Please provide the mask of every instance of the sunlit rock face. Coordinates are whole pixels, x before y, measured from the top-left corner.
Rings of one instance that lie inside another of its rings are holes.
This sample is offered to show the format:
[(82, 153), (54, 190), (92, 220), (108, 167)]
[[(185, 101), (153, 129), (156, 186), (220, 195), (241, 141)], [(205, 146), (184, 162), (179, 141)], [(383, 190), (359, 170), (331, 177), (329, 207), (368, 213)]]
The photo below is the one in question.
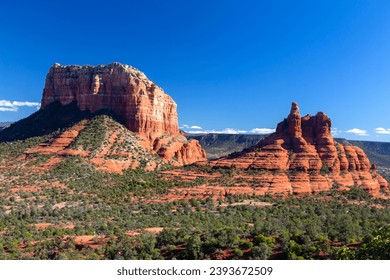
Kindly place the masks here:
[(289, 116), (277, 125), (276, 132), (253, 146), (233, 156), (221, 158), (210, 162), (210, 165), (218, 167), (234, 167), (244, 169), (268, 170), (274, 172), (276, 176), (264, 175), (262, 179), (262, 184), (269, 187), (268, 191), (274, 193), (280, 192), (299, 193), (309, 193), (329, 190), (335, 187), (345, 188), (355, 185), (360, 186), (374, 195), (379, 195), (381, 188), (388, 189), (387, 181), (377, 174), (375, 165), (371, 165), (363, 150), (354, 146), (345, 146), (334, 141), (331, 132), (331, 120), (325, 113), (320, 112), (313, 116), (308, 115), (301, 117), (298, 104), (294, 102), (291, 107)]
[(79, 66), (75, 65), (63, 66), (56, 64), (51, 67), (47, 75), (42, 100), (42, 109), (54, 102), (59, 101), (63, 106), (75, 102), (81, 111), (89, 111), (93, 113), (103, 109), (112, 111), (121, 118), (127, 128), (146, 140), (141, 144), (160, 155), (165, 162), (172, 162), (176, 165), (187, 164), (206, 159), (205, 152), (196, 140), (188, 140), (183, 136), (178, 127), (177, 106), (173, 99), (154, 83), (147, 78), (145, 74), (134, 67), (118, 63), (112, 63), (107, 65), (89, 66)]
[(133, 67), (117, 63), (113, 63), (108, 65), (90, 66), (63, 66), (56, 64), (51, 67), (47, 76), (42, 101), (42, 108), (55, 101), (59, 101), (64, 105), (76, 101), (80, 110), (87, 110), (94, 112), (104, 109), (109, 109), (121, 117), (124, 121), (127, 128), (132, 131), (142, 134), (157, 136), (165, 133), (170, 134), (179, 134), (176, 104), (170, 96), (166, 94), (163, 90), (147, 78), (145, 74)]

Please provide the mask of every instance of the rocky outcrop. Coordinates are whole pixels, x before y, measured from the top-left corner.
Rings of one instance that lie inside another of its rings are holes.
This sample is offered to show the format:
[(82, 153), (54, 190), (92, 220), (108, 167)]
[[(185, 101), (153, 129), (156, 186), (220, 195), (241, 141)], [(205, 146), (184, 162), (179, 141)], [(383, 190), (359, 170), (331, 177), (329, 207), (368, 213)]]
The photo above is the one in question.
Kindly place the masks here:
[[(144, 73), (130, 66), (117, 63), (107, 65), (91, 66), (63, 66), (56, 64), (51, 67), (47, 76), (41, 105), (43, 109), (55, 102), (59, 102), (64, 106), (75, 102), (80, 110), (93, 113), (103, 110), (110, 110), (120, 117), (127, 128), (145, 139), (144, 147), (160, 155), (164, 161), (169, 162), (173, 161), (176, 165), (189, 164), (206, 158), (205, 153), (196, 140), (188, 140), (183, 136), (178, 128), (178, 119), (176, 105), (172, 98), (159, 87), (147, 78)], [(165, 141), (170, 145), (161, 143)]]
[(297, 103), (293, 103), (289, 116), (277, 125), (276, 132), (250, 148), (238, 153), (212, 161), (208, 164), (214, 167), (262, 170), (287, 174), (284, 179), (275, 184), (273, 176), (269, 178), (269, 193), (287, 192), (290, 187), (292, 193), (309, 193), (329, 190), (333, 188), (344, 188), (356, 185), (361, 187), (375, 195), (379, 195), (381, 189), (388, 189), (387, 181), (377, 174), (375, 165), (371, 165), (363, 150), (354, 146), (344, 146), (334, 141), (331, 132), (331, 119), (321, 111), (314, 116), (307, 115), (301, 118)]
[(205, 152), (200, 145), (198, 141), (194, 140), (189, 141), (182, 135), (171, 137), (160, 137), (155, 139), (153, 146), (153, 150), (155, 150), (165, 162), (170, 162), (174, 165), (179, 165), (180, 163), (189, 164), (194, 162), (201, 161), (205, 160), (206, 156)]
[(42, 101), (42, 108), (55, 101), (60, 101), (62, 105), (66, 105), (76, 101), (79, 108), (83, 111), (87, 110), (91, 112), (96, 112), (102, 109), (107, 109), (112, 111), (122, 118), (127, 128), (134, 132), (147, 135), (179, 134), (176, 104), (171, 97), (166, 94), (163, 90), (147, 78), (144, 73), (130, 66), (117, 63), (113, 63), (108, 65), (90, 66), (63, 66), (56, 64), (51, 67), (47, 76)]

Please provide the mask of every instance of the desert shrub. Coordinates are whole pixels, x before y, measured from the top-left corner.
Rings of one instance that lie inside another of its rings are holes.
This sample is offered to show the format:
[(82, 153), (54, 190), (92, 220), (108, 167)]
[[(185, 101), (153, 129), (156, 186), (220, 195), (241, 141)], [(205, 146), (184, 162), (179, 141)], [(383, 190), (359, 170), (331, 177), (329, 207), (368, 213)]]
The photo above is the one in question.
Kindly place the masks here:
[(252, 259), (265, 260), (269, 259), (269, 258), (272, 254), (272, 250), (267, 244), (263, 243), (262, 243), (257, 246), (254, 246), (251, 251), (251, 257)]
[(325, 164), (323, 161), (322, 166), (320, 170), (320, 173), (323, 175), (329, 174), (330, 172), (330, 171), (327, 165), (326, 166), (326, 162)]
[(354, 258), (364, 260), (390, 260), (390, 224), (387, 225), (382, 227), (374, 231), (373, 233), (366, 236), (365, 237), (359, 248), (356, 252)]

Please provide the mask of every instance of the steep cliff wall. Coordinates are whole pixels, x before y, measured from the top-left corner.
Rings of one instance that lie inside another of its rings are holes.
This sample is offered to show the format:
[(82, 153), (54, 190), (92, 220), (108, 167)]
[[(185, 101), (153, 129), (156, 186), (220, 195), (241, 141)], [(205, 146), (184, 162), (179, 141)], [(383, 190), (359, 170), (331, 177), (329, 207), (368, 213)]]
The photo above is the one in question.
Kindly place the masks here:
[(174, 163), (175, 165), (188, 164), (207, 158), (205, 152), (196, 140), (188, 140), (181, 133), (178, 127), (177, 107), (173, 99), (160, 88), (146, 77), (144, 73), (130, 66), (117, 63), (107, 65), (91, 66), (63, 66), (56, 64), (51, 67), (47, 75), (42, 100), (42, 109), (57, 101), (64, 106), (75, 102), (80, 110), (93, 113), (103, 110), (110, 110), (120, 117), (127, 128), (144, 139), (141, 143), (145, 148), (159, 154), (165, 162)]
[(111, 110), (123, 119), (127, 128), (132, 131), (142, 134), (155, 136), (165, 134), (179, 134), (176, 104), (170, 96), (166, 94), (163, 90), (147, 78), (144, 73), (130, 66), (117, 63), (113, 63), (108, 65), (90, 66), (63, 66), (56, 64), (50, 68), (46, 78), (42, 101), (42, 108), (55, 101), (59, 101), (64, 105), (69, 104), (75, 100), (82, 111), (88, 110), (94, 112), (104, 109)]

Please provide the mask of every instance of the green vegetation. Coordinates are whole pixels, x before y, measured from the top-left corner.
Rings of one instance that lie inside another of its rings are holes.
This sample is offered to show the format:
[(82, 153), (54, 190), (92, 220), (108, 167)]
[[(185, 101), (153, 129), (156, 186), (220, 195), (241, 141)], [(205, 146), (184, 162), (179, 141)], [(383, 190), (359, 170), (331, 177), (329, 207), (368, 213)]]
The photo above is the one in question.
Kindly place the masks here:
[[(166, 180), (159, 171), (146, 172), (141, 168), (125, 171), (121, 174), (113, 174), (99, 171), (85, 158), (78, 156), (61, 157), (56, 166), (47, 171), (33, 168), (48, 161), (51, 155), (22, 154), (26, 150), (50, 139), (51, 134), (24, 140), (0, 144), (0, 259), (389, 259), (390, 226), (390, 201), (372, 197), (361, 188), (354, 186), (347, 191), (339, 191), (340, 184), (335, 183), (330, 192), (302, 197), (289, 196), (282, 198), (268, 196), (228, 195), (216, 201), (209, 197), (186, 197), (180, 200), (161, 198), (172, 190), (206, 184), (210, 186), (257, 186), (256, 179), (244, 179), (238, 175), (260, 175), (273, 172), (265, 170), (241, 170), (233, 168), (214, 168), (207, 166), (189, 166), (180, 169), (189, 173), (203, 172), (213, 176), (209, 178), (197, 177), (186, 182), (178, 176)], [(122, 134), (121, 126), (106, 117), (98, 116), (88, 123), (78, 136), (72, 147), (76, 149), (100, 152), (104, 143), (108, 144), (107, 128), (118, 132), (118, 141), (111, 141), (113, 151), (136, 151), (145, 164), (148, 159), (132, 141), (133, 134)], [(121, 158), (119, 154), (107, 154), (106, 159)], [(325, 174), (329, 172), (325, 164), (321, 172)]]
[(2, 158), (6, 159), (15, 157), (19, 156), (25, 151), (28, 149), (33, 147), (41, 143), (48, 141), (50, 138), (59, 133), (60, 132), (56, 132), (49, 135), (37, 137), (28, 138), (27, 140), (19, 141), (8, 142), (2, 143), (0, 141), (0, 158)]
[(347, 193), (347, 197), (352, 200), (364, 200), (369, 199), (370, 195), (365, 191), (361, 188), (356, 186), (352, 186), (348, 192)]
[(99, 115), (92, 119), (85, 127), (80, 133), (77, 138), (76, 141), (71, 144), (71, 147), (77, 149), (90, 151), (94, 151), (100, 148), (105, 139), (106, 133), (106, 121), (108, 117), (104, 115)]
[[(164, 203), (145, 203), (148, 199), (165, 193), (168, 188), (174, 188), (176, 183), (158, 179), (157, 172), (146, 172), (140, 169), (127, 171), (120, 175), (98, 172), (78, 157), (71, 157), (61, 163), (53, 170), (45, 175), (48, 182), (60, 181), (70, 187), (63, 189), (49, 187), (34, 195), (26, 194), (26, 199), (3, 200), (0, 210), (0, 230), (2, 237), (0, 244), (0, 258), (7, 259), (214, 259), (218, 258), (237, 259), (359, 259), (388, 258), (389, 234), (390, 214), (388, 201), (359, 195), (354, 187), (349, 191), (297, 198), (250, 197), (252, 201), (272, 201), (272, 205), (260, 208), (252, 205), (231, 205), (243, 199), (231, 196), (226, 199), (227, 206), (223, 206), (209, 199), (178, 200)], [(71, 236), (95, 235), (93, 246), (76, 242)], [(165, 228), (158, 233), (154, 234), (141, 230), (156, 227)], [(51, 223), (48, 227), (40, 229), (33, 225), (40, 223)], [(360, 202), (365, 205), (352, 204), (348, 201)], [(329, 194), (334, 195), (332, 200), (326, 199)], [(135, 235), (127, 234), (133, 232), (140, 232)], [(64, 202), (63, 207), (55, 206)], [(64, 225), (74, 225), (69, 228)]]
[(330, 173), (330, 171), (327, 165), (325, 164), (327, 163), (322, 163), (322, 166), (320, 170), (321, 175), (325, 175)]
[(352, 249), (348, 247), (343, 247), (335, 250), (335, 258), (338, 259), (364, 260), (390, 260), (390, 225), (388, 224), (384, 226), (375, 230), (371, 233), (366, 235), (361, 243), (357, 249)]

